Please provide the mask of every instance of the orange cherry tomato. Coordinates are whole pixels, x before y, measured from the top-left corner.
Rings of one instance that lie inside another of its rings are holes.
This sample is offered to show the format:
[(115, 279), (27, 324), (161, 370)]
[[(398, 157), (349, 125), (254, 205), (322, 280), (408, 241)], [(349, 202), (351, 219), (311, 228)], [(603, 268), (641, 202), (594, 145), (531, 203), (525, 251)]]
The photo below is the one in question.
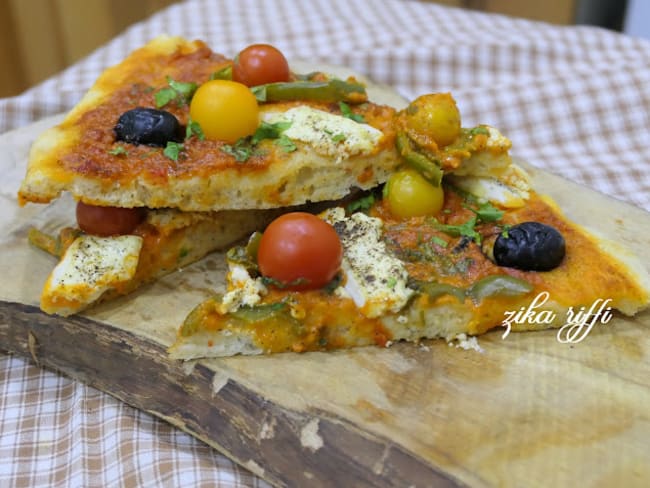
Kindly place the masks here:
[(282, 52), (270, 45), (266, 44), (254, 44), (247, 47), (243, 50), (235, 57), (232, 72), (232, 79), (250, 87), (275, 82), (284, 82), (289, 81), (290, 73), (288, 62)]
[(340, 269), (343, 253), (341, 242), (335, 230), (331, 225), (314, 215), (302, 212), (292, 212), (279, 217), (270, 224), (264, 232), (260, 241), (257, 257), (259, 269), (263, 276), (279, 282), (279, 286), (293, 290), (304, 290), (321, 288), (331, 281)]
[(77, 222), (81, 230), (89, 234), (101, 236), (107, 236), (129, 234), (143, 221), (146, 216), (146, 210), (143, 208), (129, 208), (107, 207), (97, 206), (86, 204), (80, 201), (77, 205), (76, 210), (76, 214)]

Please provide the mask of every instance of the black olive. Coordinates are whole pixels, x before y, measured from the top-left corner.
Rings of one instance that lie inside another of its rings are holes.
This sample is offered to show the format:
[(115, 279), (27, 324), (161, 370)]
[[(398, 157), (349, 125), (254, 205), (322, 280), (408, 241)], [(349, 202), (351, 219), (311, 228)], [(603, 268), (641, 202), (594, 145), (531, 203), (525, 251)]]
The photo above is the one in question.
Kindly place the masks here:
[(514, 226), (498, 236), (494, 243), (493, 252), (494, 260), (498, 265), (533, 271), (547, 271), (559, 266), (565, 255), (565, 240), (558, 230), (550, 226), (537, 222), (524, 222)]
[(182, 128), (179, 122), (174, 115), (166, 111), (150, 108), (145, 108), (139, 107), (123, 113), (119, 118), (114, 130), (117, 140), (135, 144), (141, 144), (164, 147), (169, 141), (180, 142), (182, 138)]

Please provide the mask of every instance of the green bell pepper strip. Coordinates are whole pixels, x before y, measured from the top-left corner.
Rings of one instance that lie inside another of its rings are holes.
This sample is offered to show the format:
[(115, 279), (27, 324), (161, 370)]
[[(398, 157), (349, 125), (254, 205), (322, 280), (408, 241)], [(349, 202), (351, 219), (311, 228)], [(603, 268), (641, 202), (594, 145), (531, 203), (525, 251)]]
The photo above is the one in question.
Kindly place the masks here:
[(479, 302), (486, 298), (496, 296), (519, 296), (527, 294), (533, 290), (533, 286), (524, 280), (507, 275), (493, 275), (482, 279), (471, 286), (467, 291), (467, 295)]
[(399, 153), (409, 165), (421, 173), (424, 178), (436, 187), (440, 186), (443, 175), (443, 171), (437, 163), (413, 148), (408, 136), (405, 132), (399, 131), (396, 137), (396, 147)]
[(367, 94), (363, 85), (337, 79), (332, 79), (325, 81), (301, 81), (279, 82), (256, 86), (251, 89), (259, 102), (273, 102), (299, 100), (303, 100), (327, 102), (338, 102), (342, 101), (354, 104), (362, 103), (367, 101)]
[(418, 290), (433, 299), (443, 295), (450, 295), (456, 298), (462, 304), (465, 300), (466, 295), (464, 289), (451, 285), (443, 283), (430, 282), (418, 283)]
[(291, 318), (288, 314), (288, 305), (282, 301), (273, 303), (250, 306), (241, 306), (236, 311), (228, 313), (231, 316), (249, 323), (253, 323), (268, 319), (272, 317), (281, 314), (287, 315), (289, 319)]

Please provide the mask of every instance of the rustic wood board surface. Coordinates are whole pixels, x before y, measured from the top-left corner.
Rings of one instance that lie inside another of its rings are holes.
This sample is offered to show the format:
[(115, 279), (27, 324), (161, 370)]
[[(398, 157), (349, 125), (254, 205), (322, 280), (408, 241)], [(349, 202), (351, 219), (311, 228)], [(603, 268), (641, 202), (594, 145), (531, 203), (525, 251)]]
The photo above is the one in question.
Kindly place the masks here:
[[(502, 340), (503, 328), (479, 338), (483, 352), (450, 347), (443, 341), (428, 341), (420, 345), (398, 344), (388, 349), (367, 348), (335, 353), (282, 354), (270, 357), (242, 357), (185, 363), (168, 360), (165, 351), (186, 314), (223, 281), (224, 257), (218, 253), (125, 297), (69, 319), (44, 315), (37, 307), (41, 287), (56, 260), (26, 243), (27, 230), (33, 225), (53, 230), (74, 217), (72, 202), (64, 198), (52, 206), (17, 207), (14, 196), (24, 172), (28, 148), (36, 135), (60, 118), (53, 118), (0, 137), (2, 177), (0, 184), (2, 235), (0, 239), (0, 348), (31, 357), (39, 365), (58, 370), (164, 419), (199, 438), (277, 486), (587, 486), (647, 486), (650, 481), (650, 311), (630, 318), (617, 315), (609, 324), (596, 326), (582, 342), (571, 345), (558, 343), (555, 331), (514, 333)], [(650, 214), (539, 170), (531, 169), (535, 187), (556, 199), (570, 218), (627, 246), (649, 269)]]

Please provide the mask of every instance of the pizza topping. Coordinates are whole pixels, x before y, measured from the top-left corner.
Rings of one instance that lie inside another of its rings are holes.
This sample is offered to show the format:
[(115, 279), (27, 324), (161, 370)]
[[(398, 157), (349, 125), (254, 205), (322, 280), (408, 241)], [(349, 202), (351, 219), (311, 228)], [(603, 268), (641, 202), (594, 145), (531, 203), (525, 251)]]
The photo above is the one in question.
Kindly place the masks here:
[(170, 141), (178, 141), (182, 140), (182, 129), (180, 124), (174, 115), (166, 111), (150, 108), (137, 107), (122, 114), (114, 128), (115, 135), (117, 140), (129, 143), (163, 147)]
[(498, 265), (516, 268), (528, 271), (547, 271), (555, 268), (560, 265), (565, 255), (565, 240), (558, 230), (548, 225), (537, 222), (524, 222), (508, 228), (507, 232), (503, 232), (485, 242), (483, 248), (487, 255)]
[(146, 210), (142, 208), (133, 208), (105, 207), (86, 204), (79, 201), (76, 208), (76, 218), (80, 229), (89, 234), (101, 236), (121, 235), (130, 233), (146, 218)]
[(244, 84), (249, 87), (276, 82), (289, 82), (290, 72), (287, 60), (280, 50), (268, 44), (253, 44), (240, 51), (235, 58), (232, 68), (232, 80)]
[(420, 173), (413, 169), (408, 169), (393, 173), (389, 178), (384, 188), (384, 193), (391, 213), (397, 217), (406, 218), (417, 216), (431, 215), (435, 215), (442, 209), (444, 201), (444, 192), (441, 185), (435, 186), (428, 182)]
[(508, 275), (491, 275), (478, 280), (467, 288), (463, 288), (445, 283), (437, 282), (427, 282), (415, 281), (411, 284), (419, 293), (427, 295), (431, 299), (435, 299), (443, 295), (448, 295), (456, 298), (458, 302), (463, 303), (467, 297), (471, 298), (476, 304), (487, 298), (496, 297), (505, 297), (520, 296), (529, 293), (534, 289), (533, 285), (522, 279)]
[(411, 102), (406, 109), (406, 119), (405, 130), (409, 138), (422, 148), (431, 151), (435, 151), (454, 142), (460, 134), (461, 126), (461, 117), (455, 101), (449, 93), (435, 93), (420, 96)]
[(228, 291), (223, 297), (218, 309), (221, 314), (231, 313), (243, 306), (253, 306), (258, 304), (268, 291), (261, 278), (253, 278), (246, 267), (228, 260), (229, 270), (227, 277), (228, 287)]
[(275, 112), (269, 112), (264, 115), (264, 120), (269, 123), (290, 122), (291, 126), (282, 133), (290, 139), (301, 141), (311, 145), (319, 153), (328, 156), (336, 157), (338, 162), (353, 155), (374, 153), (383, 135), (382, 131), (367, 124), (361, 124), (342, 116), (333, 114), (307, 106), (298, 106), (281, 113)]
[(305, 80), (271, 83), (253, 87), (252, 90), (259, 102), (274, 102), (298, 100), (326, 102), (328, 103), (345, 102), (357, 104), (367, 101), (367, 94), (364, 86), (353, 79), (343, 80), (333, 78), (317, 81)]
[(197, 88), (197, 84), (193, 82), (180, 82), (172, 79), (171, 77), (167, 76), (167, 82), (169, 86), (162, 89), (155, 94), (154, 98), (157, 108), (160, 108), (175, 100), (178, 106), (186, 105), (188, 104)]
[(533, 285), (522, 279), (507, 275), (493, 275), (484, 278), (473, 284), (465, 293), (478, 303), (486, 298), (492, 297), (515, 296), (525, 295), (534, 289)]
[(242, 138), (254, 133), (259, 124), (259, 110), (256, 98), (245, 85), (230, 80), (211, 80), (201, 85), (194, 94), (190, 104), (190, 117), (201, 127), (202, 131), (207, 139), (224, 141), (231, 144)]
[(322, 288), (334, 279), (340, 268), (343, 251), (339, 237), (330, 224), (312, 214), (301, 212), (292, 212), (277, 218), (265, 230), (259, 243), (257, 258), (259, 269), (268, 284), (291, 290), (301, 290)]
[(417, 151), (414, 147), (406, 134), (402, 132), (398, 132), (396, 138), (396, 147), (399, 153), (410, 166), (420, 172), (425, 179), (435, 186), (440, 186), (443, 177), (443, 173), (438, 161), (431, 158)]
[(76, 311), (82, 306), (94, 302), (106, 291), (114, 288), (132, 279), (136, 271), (143, 239), (137, 236), (100, 237), (85, 235), (75, 239), (67, 249), (62, 258), (50, 275), (44, 287), (41, 299), (41, 307), (45, 312), (65, 314), (68, 309)]
[(346, 218), (343, 208), (334, 208), (323, 213), (322, 217), (333, 225), (339, 235), (344, 251), (342, 266), (344, 281), (343, 287), (363, 315), (370, 318), (377, 317), (388, 312), (398, 312), (408, 301), (415, 291), (407, 286), (408, 274), (402, 262), (390, 254), (381, 238), (382, 230), (382, 220), (357, 212)]

